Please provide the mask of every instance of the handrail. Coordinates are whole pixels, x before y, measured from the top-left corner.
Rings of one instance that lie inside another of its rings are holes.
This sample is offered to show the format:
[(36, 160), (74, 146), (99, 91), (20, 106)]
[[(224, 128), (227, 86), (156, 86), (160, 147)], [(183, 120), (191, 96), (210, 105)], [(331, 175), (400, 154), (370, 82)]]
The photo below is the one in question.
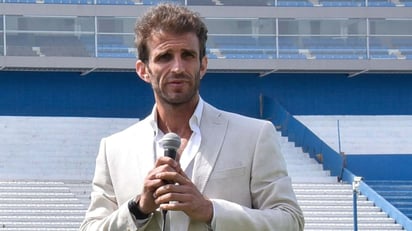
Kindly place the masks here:
[(399, 224), (402, 225), (405, 230), (412, 230), (412, 222), (409, 218), (390, 203), (384, 198), (380, 195), (367, 184), (365, 182), (361, 181), (359, 188), (360, 192), (364, 195), (370, 200), (374, 202), (374, 204), (382, 209), (382, 211), (389, 215), (392, 218)]
[[(368, 198), (368, 200), (373, 201), (376, 206), (382, 209), (382, 211), (389, 215), (393, 219), (399, 224), (402, 225), (405, 230), (412, 230), (412, 221), (405, 215), (380, 195), (366, 183), (362, 179), (358, 184), (358, 192), (362, 194)], [(342, 174), (342, 180), (353, 184), (356, 180), (357, 176), (349, 170), (345, 168)], [(357, 208), (354, 208), (354, 212), (355, 210)]]
[(353, 196), (354, 216), (354, 230), (357, 230), (357, 192), (365, 195), (368, 199), (372, 201), (399, 224), (403, 226), (405, 230), (412, 230), (412, 221), (405, 215), (381, 196), (361, 179), (349, 170), (344, 167), (344, 157), (340, 155), (325, 143), (306, 127), (296, 119), (277, 101), (266, 96), (261, 96), (261, 117), (270, 120), (281, 133), (283, 135), (288, 137), (289, 141), (294, 141), (296, 146), (300, 146), (306, 152), (308, 152), (311, 157), (316, 159), (323, 164), (324, 168), (330, 170), (332, 175), (338, 176), (342, 181), (354, 184)]

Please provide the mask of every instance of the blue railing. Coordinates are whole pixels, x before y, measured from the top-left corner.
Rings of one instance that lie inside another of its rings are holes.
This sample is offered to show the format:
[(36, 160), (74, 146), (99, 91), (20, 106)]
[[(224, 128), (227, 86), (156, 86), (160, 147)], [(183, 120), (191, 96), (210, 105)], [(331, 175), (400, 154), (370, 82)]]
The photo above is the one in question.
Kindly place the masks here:
[[(359, 178), (349, 170), (345, 168), (345, 161), (344, 156), (339, 154), (326, 144), (305, 126), (296, 119), (277, 101), (268, 97), (262, 96), (261, 100), (262, 104), (261, 113), (262, 118), (272, 121), (278, 131), (279, 130), (283, 136), (287, 136), (289, 140), (295, 142), (295, 146), (302, 147), (303, 151), (308, 152), (310, 156), (323, 164), (324, 168), (331, 171), (331, 175), (338, 176), (342, 181), (354, 184)], [(353, 190), (354, 228), (355, 231), (357, 230), (357, 194), (360, 193), (366, 196), (368, 199), (372, 201), (399, 224), (403, 226), (405, 230), (412, 230), (412, 222), (409, 218), (380, 195), (361, 179)]]
[[(359, 184), (359, 188), (358, 189), (360, 193), (368, 198), (368, 200), (373, 201), (376, 206), (382, 209), (382, 211), (389, 215), (392, 218), (406, 230), (412, 231), (412, 221), (403, 213), (399, 209), (394, 206), (378, 193), (362, 180)], [(342, 180), (346, 182), (353, 183), (356, 176), (349, 170), (345, 168), (342, 173)], [(354, 212), (356, 209), (354, 207)]]

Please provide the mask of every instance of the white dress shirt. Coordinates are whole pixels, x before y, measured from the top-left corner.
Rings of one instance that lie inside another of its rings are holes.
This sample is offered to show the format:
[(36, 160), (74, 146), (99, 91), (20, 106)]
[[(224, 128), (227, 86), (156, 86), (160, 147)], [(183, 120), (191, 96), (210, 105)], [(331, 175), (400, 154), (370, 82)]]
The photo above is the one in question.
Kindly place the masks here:
[[(204, 103), (204, 101), (200, 98), (198, 103), (192, 116), (189, 121), (189, 125), (192, 131), (191, 136), (187, 144), (180, 157), (179, 162), (183, 170), (189, 178), (192, 178), (193, 168), (193, 162), (194, 158), (198, 152), (201, 142), (200, 124)], [(158, 128), (157, 117), (157, 110), (155, 105), (150, 116), (152, 119), (151, 123), (154, 133), (155, 138), (154, 151), (155, 159), (164, 156), (164, 150), (161, 146), (159, 142), (165, 134)], [(166, 227), (170, 227), (168, 230), (178, 231), (183, 230), (188, 227), (180, 227), (180, 224), (175, 222), (169, 222), (175, 220), (190, 219), (187, 215), (180, 211), (170, 211), (166, 214), (168, 215), (167, 223)], [(145, 219), (143, 220), (137, 220), (137, 225), (140, 226), (144, 225), (149, 219)]]

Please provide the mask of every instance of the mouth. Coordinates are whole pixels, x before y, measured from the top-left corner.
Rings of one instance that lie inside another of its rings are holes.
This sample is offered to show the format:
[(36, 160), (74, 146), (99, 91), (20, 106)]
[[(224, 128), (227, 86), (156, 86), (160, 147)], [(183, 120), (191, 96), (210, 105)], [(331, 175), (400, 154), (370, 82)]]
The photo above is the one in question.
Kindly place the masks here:
[(186, 81), (187, 81), (185, 77), (177, 77), (179, 78), (174, 77), (172, 78), (168, 81), (168, 85), (169, 84), (173, 86), (180, 86), (186, 83)]
[(166, 77), (166, 85), (167, 85), (172, 88), (176, 90), (179, 90), (187, 85), (190, 81), (190, 77), (184, 74), (172, 74)]
[(174, 81), (169, 81), (167, 84), (171, 87), (175, 89), (179, 89), (183, 87), (186, 83), (185, 81), (181, 80), (172, 80)]

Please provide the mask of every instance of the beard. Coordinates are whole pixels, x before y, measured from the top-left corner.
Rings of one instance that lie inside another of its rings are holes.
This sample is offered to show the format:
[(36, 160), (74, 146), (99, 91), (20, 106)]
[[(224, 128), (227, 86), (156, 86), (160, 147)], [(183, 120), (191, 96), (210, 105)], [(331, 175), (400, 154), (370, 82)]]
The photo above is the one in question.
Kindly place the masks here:
[(169, 86), (160, 84), (159, 78), (155, 78), (157, 82), (154, 85), (152, 82), (152, 86), (156, 99), (163, 103), (174, 106), (184, 105), (196, 99), (198, 95), (199, 91), (200, 81), (200, 73), (198, 70), (195, 75), (193, 81), (192, 77), (184, 74), (178, 75), (171, 77), (180, 81), (184, 81), (184, 86), (180, 88), (170, 89)]

